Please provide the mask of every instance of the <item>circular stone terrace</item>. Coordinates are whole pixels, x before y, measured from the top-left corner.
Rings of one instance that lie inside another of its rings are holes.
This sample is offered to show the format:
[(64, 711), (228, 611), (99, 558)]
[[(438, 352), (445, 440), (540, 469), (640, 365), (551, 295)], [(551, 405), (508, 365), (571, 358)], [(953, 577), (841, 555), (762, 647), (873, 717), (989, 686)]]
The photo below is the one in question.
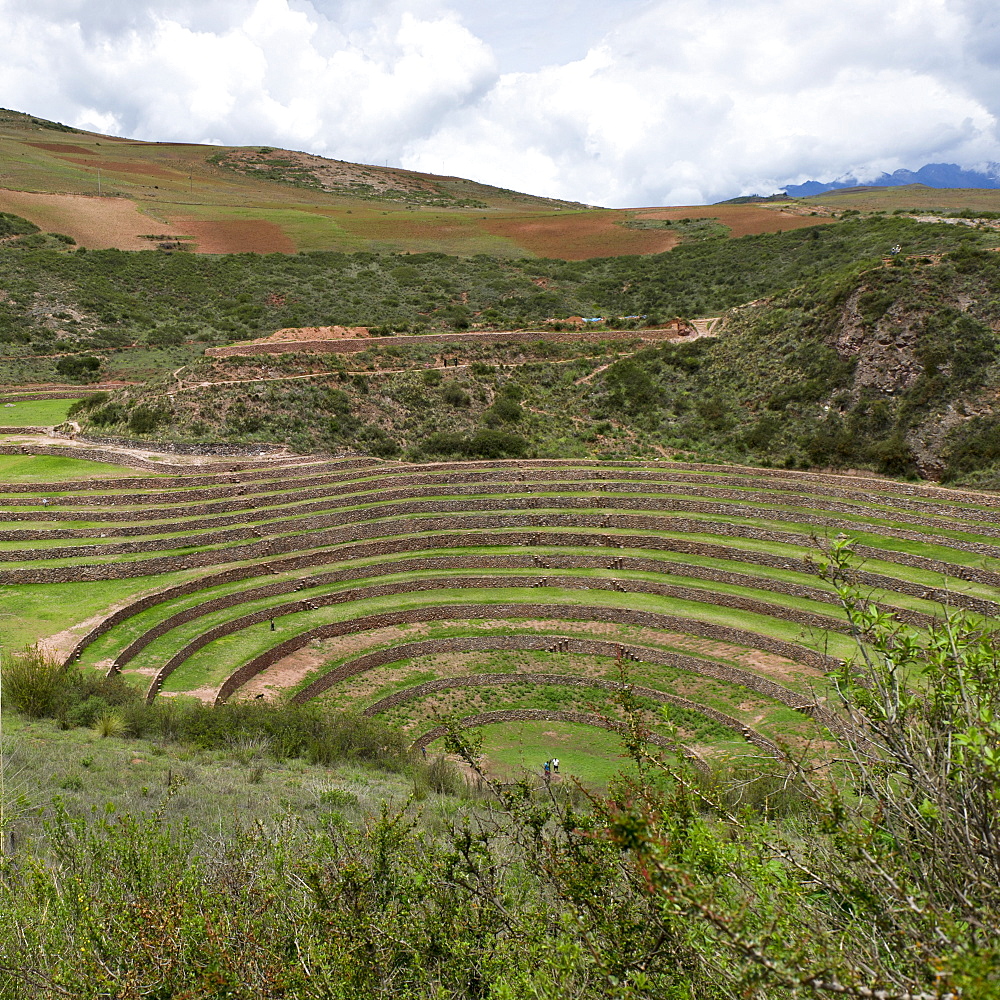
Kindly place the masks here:
[[(14, 611), (58, 600), (60, 629), (39, 635), (49, 649), (83, 669), (119, 673), (152, 700), (187, 696), (214, 702), (253, 698), (306, 702), (384, 719), (408, 732), (415, 747), (438, 746), (447, 722), (482, 729), (488, 760), (536, 767), (552, 752), (571, 763), (575, 751), (614, 757), (626, 700), (642, 715), (653, 744), (677, 746), (698, 762), (720, 754), (783, 754), (786, 747), (828, 741), (837, 724), (827, 705), (827, 674), (854, 648), (850, 628), (831, 585), (816, 572), (825, 545), (842, 534), (855, 540), (857, 584), (869, 599), (919, 630), (949, 609), (1000, 618), (1000, 498), (984, 493), (868, 477), (673, 462), (513, 461), (412, 465), (375, 460), (280, 456), (182, 461), (163, 456), (130, 456), (131, 475), (0, 484), (0, 580)], [(76, 458), (122, 465), (122, 452), (74, 449)]]

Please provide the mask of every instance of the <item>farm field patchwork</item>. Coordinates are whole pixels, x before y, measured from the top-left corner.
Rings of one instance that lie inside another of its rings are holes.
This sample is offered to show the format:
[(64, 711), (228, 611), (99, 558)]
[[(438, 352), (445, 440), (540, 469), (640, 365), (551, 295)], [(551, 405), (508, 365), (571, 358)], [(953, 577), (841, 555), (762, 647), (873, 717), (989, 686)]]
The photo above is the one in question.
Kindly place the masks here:
[(151, 462), (127, 471), (61, 457), (0, 455), (0, 570), (8, 645), (34, 642), (81, 670), (118, 673), (149, 699), (196, 698), (210, 702), (247, 699), (312, 701), (392, 722), (419, 745), (439, 746), (444, 722), (482, 729), (485, 755), (504, 773), (533, 758), (581, 746), (573, 774), (600, 783), (617, 765), (612, 752), (622, 720), (622, 683), (629, 684), (654, 741), (676, 741), (695, 759), (743, 753), (783, 753), (779, 745), (823, 742), (828, 673), (854, 646), (831, 583), (817, 573), (825, 548), (841, 535), (855, 540), (856, 580), (871, 600), (917, 629), (950, 610), (1000, 618), (1000, 500), (989, 494), (874, 478), (669, 462), (509, 461), (409, 465), (372, 459), (218, 460), (195, 466)]

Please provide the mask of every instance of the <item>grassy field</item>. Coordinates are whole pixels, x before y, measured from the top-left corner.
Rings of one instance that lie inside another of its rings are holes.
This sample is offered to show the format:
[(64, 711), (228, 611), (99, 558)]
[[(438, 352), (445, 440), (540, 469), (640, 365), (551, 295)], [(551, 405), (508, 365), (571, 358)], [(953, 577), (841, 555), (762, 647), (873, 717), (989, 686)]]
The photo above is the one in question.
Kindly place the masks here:
[[(260, 824), (269, 828), (288, 812), (316, 819), (333, 808), (353, 821), (378, 812), (382, 801), (402, 806), (414, 790), (408, 777), (361, 766), (322, 767), (295, 760), (278, 761), (251, 748), (203, 752), (181, 744), (130, 738), (104, 737), (85, 727), (62, 730), (52, 722), (27, 720), (9, 711), (3, 715), (6, 804), (22, 802), (25, 813), (20, 828), (40, 835), (41, 819), (49, 817), (57, 799), (74, 815), (88, 815), (93, 808), (103, 813), (153, 812), (159, 808), (170, 822), (187, 823), (206, 841), (225, 832), (231, 833)], [(426, 806), (429, 822), (436, 816), (438, 796), (432, 795)]]
[[(39, 426), (52, 426), (60, 423), (66, 419), (67, 411), (75, 400), (69, 399), (58, 400), (33, 400), (14, 403), (7, 403), (0, 405), (0, 425), (12, 427)], [(0, 475), (4, 480), (8, 478), (0, 466)]]
[(127, 467), (51, 455), (0, 455), (0, 483), (11, 483), (69, 481), (84, 478), (111, 478), (147, 476), (152, 474)]
[(631, 773), (635, 765), (622, 756), (620, 739), (614, 734), (585, 726), (565, 723), (519, 722), (511, 724), (485, 726), (476, 732), (482, 733), (487, 768), (494, 765), (499, 773), (514, 781), (527, 773), (540, 785), (544, 779), (543, 764), (554, 756), (560, 758), (560, 773), (557, 781), (566, 782), (580, 781), (584, 786), (605, 786), (612, 777), (620, 772)]

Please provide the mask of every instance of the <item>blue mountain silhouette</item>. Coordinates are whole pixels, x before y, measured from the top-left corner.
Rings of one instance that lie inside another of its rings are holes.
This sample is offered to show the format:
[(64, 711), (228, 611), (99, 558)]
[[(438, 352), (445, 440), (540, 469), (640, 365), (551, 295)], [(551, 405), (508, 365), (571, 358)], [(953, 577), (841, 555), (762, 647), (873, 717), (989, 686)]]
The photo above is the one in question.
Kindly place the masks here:
[(849, 176), (830, 182), (807, 181), (801, 184), (784, 186), (784, 190), (792, 197), (803, 197), (824, 193), (831, 190), (863, 186), (870, 187), (888, 187), (918, 184), (934, 188), (967, 188), (1000, 189), (1000, 164), (989, 164), (984, 172), (964, 169), (955, 164), (936, 163), (925, 165), (916, 171), (901, 169), (889, 174), (884, 173), (875, 179), (863, 182)]

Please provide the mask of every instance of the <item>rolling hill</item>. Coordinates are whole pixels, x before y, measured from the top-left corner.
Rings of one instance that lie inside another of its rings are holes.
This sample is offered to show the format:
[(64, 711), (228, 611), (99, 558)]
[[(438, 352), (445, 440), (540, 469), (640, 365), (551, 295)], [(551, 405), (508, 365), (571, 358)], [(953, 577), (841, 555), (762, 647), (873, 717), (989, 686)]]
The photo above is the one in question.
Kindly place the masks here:
[(814, 224), (823, 210), (787, 205), (718, 206), (712, 209), (607, 210), (490, 187), (471, 180), (333, 160), (301, 152), (259, 147), (227, 147), (138, 141), (90, 133), (14, 111), (0, 110), (0, 210), (28, 218), (43, 230), (64, 233), (88, 248), (151, 249), (170, 243), (203, 253), (337, 251), (439, 252), (507, 258), (538, 256), (568, 259), (661, 252), (678, 244), (686, 235), (667, 221), (712, 216), (734, 235), (792, 229)]

